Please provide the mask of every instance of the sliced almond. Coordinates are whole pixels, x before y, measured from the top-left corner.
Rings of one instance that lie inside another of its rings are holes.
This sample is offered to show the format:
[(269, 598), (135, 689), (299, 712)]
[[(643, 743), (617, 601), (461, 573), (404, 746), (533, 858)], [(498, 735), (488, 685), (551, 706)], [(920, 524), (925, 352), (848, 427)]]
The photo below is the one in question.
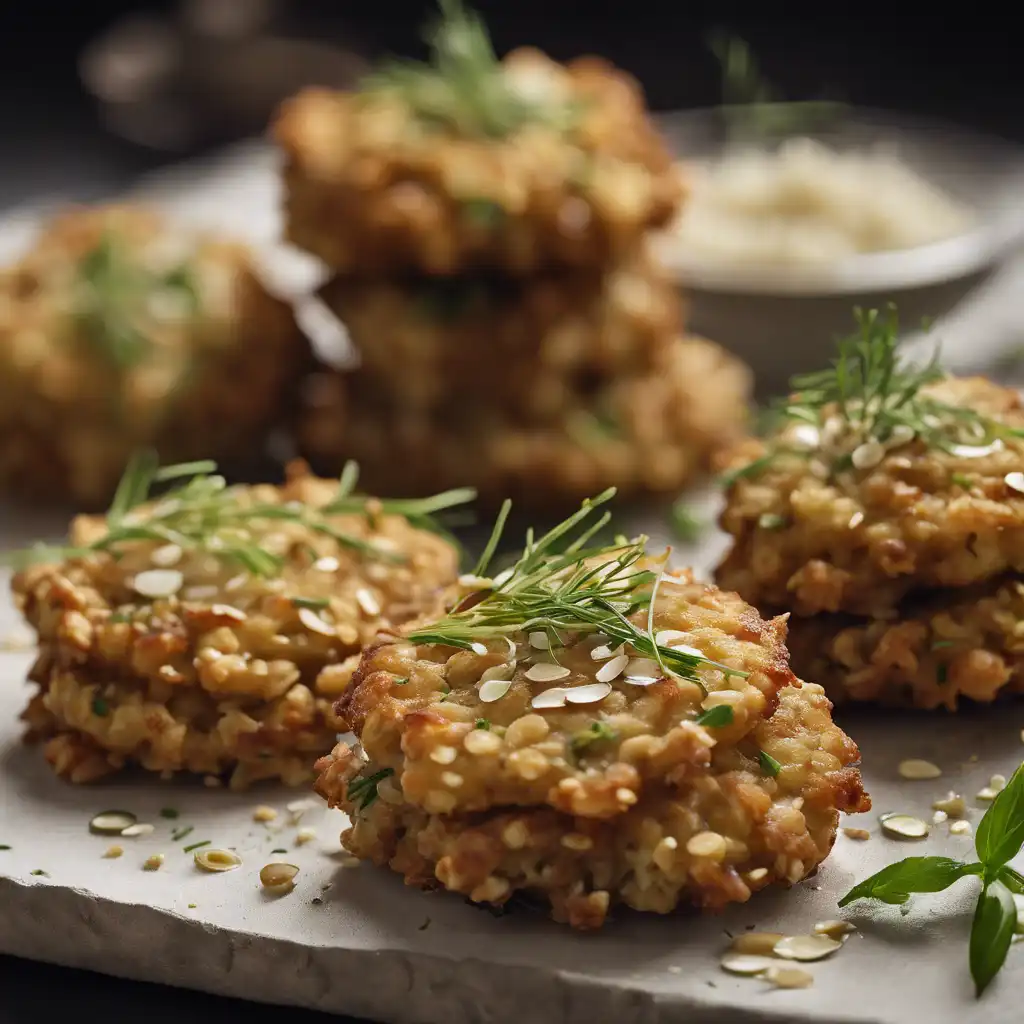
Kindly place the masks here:
[(763, 974), (773, 965), (772, 960), (767, 957), (738, 953), (727, 953), (720, 959), (720, 965), (723, 970), (729, 973), (742, 976), (755, 976)]
[(962, 796), (950, 791), (946, 797), (933, 802), (932, 806), (933, 810), (944, 812), (948, 817), (959, 818), (963, 817), (966, 813), (966, 804)]
[(492, 703), (504, 697), (508, 692), (512, 684), (510, 679), (502, 679), (492, 678), (481, 683), (478, 692), (479, 699), (484, 703)]
[(298, 609), (297, 616), (304, 627), (308, 630), (324, 636), (328, 636), (332, 637), (336, 635), (336, 629), (325, 621), (315, 610), (303, 607)]
[(780, 940), (773, 949), (774, 955), (783, 959), (805, 962), (811, 962), (824, 959), (842, 947), (842, 943), (825, 934), (818, 933), (809, 935), (787, 936)]
[(612, 687), (607, 682), (597, 682), (565, 690), (565, 698), (568, 703), (576, 705), (596, 703), (607, 697), (612, 691)]
[(149, 823), (135, 823), (123, 829), (120, 834), (123, 837), (133, 838), (151, 834), (155, 831), (155, 826)]
[(1024, 493), (1024, 472), (1018, 471), (1005, 474), (1004, 481), (1008, 487), (1020, 493)]
[(108, 810), (96, 814), (89, 823), (89, 830), (95, 834), (106, 835), (121, 835), (125, 829), (137, 823), (137, 818), (133, 813), (120, 810)]
[(622, 674), (630, 660), (628, 656), (623, 654), (614, 657), (601, 666), (595, 674), (595, 679), (601, 683), (609, 683)]
[(972, 825), (968, 820), (960, 819), (951, 822), (949, 825), (949, 831), (951, 835), (962, 836), (970, 836), (972, 833)]
[(998, 439), (987, 445), (957, 445), (951, 446), (949, 450), (951, 454), (959, 458), (969, 459), (985, 457), (1002, 450), (1004, 446), (1000, 439)]
[(160, 546), (150, 553), (150, 562), (155, 566), (161, 568), (171, 568), (180, 562), (183, 554), (182, 548), (178, 545), (173, 543)]
[(536, 682), (551, 682), (563, 679), (570, 675), (570, 670), (563, 666), (547, 663), (539, 663), (530, 667), (525, 674), (527, 679)]
[(921, 759), (907, 759), (900, 762), (898, 769), (899, 773), (904, 779), (913, 780), (928, 780), (937, 778), (942, 775), (942, 770), (932, 762)]
[(358, 604), (363, 613), (369, 617), (375, 617), (380, 615), (381, 611), (381, 607), (380, 603), (374, 594), (369, 590), (365, 588), (360, 588), (356, 590), (355, 597)]
[(777, 943), (786, 937), (783, 933), (769, 932), (748, 932), (734, 937), (730, 947), (733, 952), (747, 954), (752, 954), (764, 956), (772, 956)]
[(765, 971), (764, 978), (776, 987), (784, 989), (799, 989), (811, 987), (813, 983), (813, 975), (799, 967), (772, 965)]
[(881, 816), (879, 820), (884, 832), (891, 837), (902, 839), (920, 839), (926, 837), (929, 833), (929, 824), (922, 819), (903, 813), (890, 813)]
[(686, 642), (691, 639), (691, 635), (683, 631), (672, 629), (667, 629), (656, 633), (655, 640), (658, 646), (673, 647), (678, 643)]
[(514, 675), (516, 666), (514, 662), (508, 662), (486, 668), (481, 675), (480, 682), (483, 683), (493, 680), (511, 680)]
[(549, 637), (547, 633), (543, 631), (536, 631), (529, 633), (528, 640), (531, 647), (538, 650), (549, 650), (551, 646)]
[(829, 920), (819, 921), (814, 925), (813, 932), (819, 935), (825, 935), (834, 939), (838, 939), (856, 930), (856, 926), (846, 920)]
[(167, 597), (177, 593), (182, 587), (184, 580), (183, 574), (175, 569), (150, 569), (137, 574), (134, 578), (132, 586), (136, 592), (146, 597), (154, 598)]
[(865, 841), (869, 840), (871, 835), (869, 831), (863, 828), (849, 827), (844, 827), (843, 832), (846, 837), (858, 841)]
[(563, 688), (551, 688), (533, 697), (531, 701), (531, 706), (535, 709), (540, 710), (561, 708), (565, 706), (567, 691)]

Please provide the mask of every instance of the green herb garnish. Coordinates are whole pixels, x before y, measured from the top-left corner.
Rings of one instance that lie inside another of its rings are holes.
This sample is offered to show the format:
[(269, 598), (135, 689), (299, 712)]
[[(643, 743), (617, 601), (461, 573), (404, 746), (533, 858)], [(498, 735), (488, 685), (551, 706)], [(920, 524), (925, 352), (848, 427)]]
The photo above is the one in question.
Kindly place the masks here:
[(780, 421), (807, 428), (815, 439), (795, 448), (793, 442), (769, 443), (767, 454), (729, 473), (724, 481), (728, 486), (740, 478), (759, 474), (781, 454), (797, 454), (806, 458), (817, 456), (825, 461), (834, 475), (858, 465), (858, 451), (868, 451), (864, 446), (887, 449), (916, 439), (926, 446), (953, 453), (958, 447), (981, 448), (1001, 439), (1024, 437), (1024, 430), (1014, 429), (986, 417), (973, 408), (951, 405), (927, 393), (926, 387), (945, 378), (936, 354), (921, 367), (903, 363), (897, 352), (899, 325), (895, 307), (890, 306), (886, 312), (855, 310), (859, 331), (840, 342), (838, 356), (830, 369), (793, 378), (793, 393), (775, 407)]
[(96, 246), (79, 261), (75, 303), (76, 313), (91, 343), (119, 371), (129, 370), (145, 360), (151, 352), (151, 343), (146, 331), (148, 322), (153, 318), (152, 305), (163, 300), (172, 302), (183, 318), (193, 318), (199, 309), (198, 293), (190, 271), (184, 264), (165, 274), (155, 274), (144, 267), (114, 233), (108, 231)]
[[(544, 632), (553, 640), (603, 633), (611, 645), (629, 644), (639, 654), (657, 660), (664, 673), (700, 684), (697, 668), (709, 664), (733, 676), (745, 674), (679, 649), (657, 644), (652, 630), (654, 605), (661, 572), (637, 567), (647, 556), (645, 536), (629, 541), (621, 537), (611, 546), (587, 546), (612, 518), (608, 511), (587, 523), (598, 507), (610, 501), (616, 490), (612, 488), (584, 502), (578, 511), (538, 539), (529, 529), (523, 550), (511, 567), (499, 574), (481, 599), (470, 608), (457, 608), (443, 619), (410, 632), (408, 641), (415, 644), (439, 644), (466, 650), (485, 651), (487, 642), (525, 632)], [(498, 546), (512, 503), (505, 501), (474, 574), (484, 577)], [(647, 628), (639, 626), (629, 616), (647, 613)]]
[(185, 826), (185, 827), (172, 831), (172, 841), (177, 843), (189, 835), (194, 831), (194, 826)]
[(314, 610), (318, 610), (328, 607), (330, 602), (328, 598), (293, 597), (291, 600), (292, 605), (297, 608), (304, 608)]
[(491, 727), (491, 723), (486, 718), (479, 718), (475, 721), (474, 728), (478, 730), (489, 731)]
[(963, 877), (980, 877), (981, 887), (972, 926), (969, 949), (969, 964), (978, 997), (984, 992), (1004, 963), (1014, 935), (1018, 916), (1013, 894), (1024, 895), (1024, 877), (1008, 865), (1024, 845), (1024, 768), (1022, 764), (980, 820), (975, 836), (976, 862), (968, 863), (937, 856), (910, 857), (890, 865), (854, 887), (838, 903), (843, 907), (859, 899), (872, 899), (901, 906), (914, 893), (942, 892)]
[[(402, 556), (338, 529), (331, 519), (335, 515), (375, 512), (400, 515), (416, 526), (434, 525), (431, 516), (438, 511), (466, 503), (476, 495), (471, 489), (455, 490), (424, 499), (381, 501), (354, 494), (357, 469), (352, 462), (345, 467), (335, 497), (320, 509), (297, 502), (278, 503), (247, 503), (245, 487), (229, 487), (224, 477), (216, 473), (216, 463), (204, 460), (160, 468), (155, 452), (145, 450), (132, 458), (119, 484), (106, 517), (107, 532), (85, 548), (37, 546), (8, 557), (16, 565), (84, 556), (101, 550), (116, 553), (125, 542), (146, 541), (177, 545), (184, 549), (204, 551), (236, 562), (255, 576), (275, 577), (283, 569), (284, 559), (263, 549), (253, 524), (276, 520), (302, 524), (314, 533), (331, 538), (337, 545), (383, 561), (404, 561)], [(154, 486), (164, 483), (173, 483), (147, 510), (139, 507), (154, 500)]]
[(696, 719), (696, 724), (713, 728), (721, 728), (732, 724), (734, 717), (734, 710), (730, 705), (722, 704), (710, 708), (702, 712)]
[(91, 703), (92, 713), (100, 717), (105, 717), (109, 715), (109, 705), (108, 701), (101, 697), (95, 697)]
[(346, 795), (348, 800), (357, 805), (359, 810), (365, 810), (373, 804), (378, 797), (378, 784), (385, 779), (393, 775), (395, 771), (391, 768), (384, 768), (368, 776), (354, 779), (348, 783)]
[(944, 684), (948, 682), (949, 669), (946, 664), (941, 664), (937, 666), (936, 675), (936, 680), (938, 684)]
[(784, 516), (772, 513), (764, 513), (759, 517), (758, 522), (759, 529), (772, 530), (784, 528), (789, 521)]
[(955, 646), (954, 640), (937, 640), (932, 642), (931, 647), (932, 651)]
[(670, 513), (670, 524), (673, 534), (682, 542), (688, 544), (695, 544), (706, 531), (708, 527), (707, 523), (698, 519), (684, 500), (680, 498), (673, 503)]
[(394, 677), (393, 681), (394, 685), (406, 685), (410, 682), (410, 677), (406, 676), (407, 677)]
[(34, 869), (29, 873), (33, 876), (49, 877), (49, 873), (42, 869)]
[(183, 848), (183, 852), (188, 853), (207, 846), (211, 844), (210, 839), (192, 844)]
[(431, 50), (429, 63), (395, 60), (387, 61), (361, 83), (362, 92), (395, 95), (409, 108), (424, 126), (468, 138), (498, 139), (507, 137), (529, 124), (544, 124), (562, 132), (570, 129), (579, 118), (579, 105), (558, 100), (542, 100), (528, 97), (514, 87), (495, 53), (484, 22), (478, 14), (464, 7), (461, 0), (438, 0), (441, 17), (426, 29), (424, 37)]
[(951, 480), (955, 485), (960, 487), (965, 490), (970, 490), (973, 485), (971, 479), (966, 475), (958, 473), (953, 473), (951, 476)]
[(176, 808), (170, 807), (165, 807), (159, 810), (160, 817), (170, 820), (174, 820), (180, 817), (179, 812)]
[(570, 741), (570, 747), (573, 754), (580, 755), (591, 745), (598, 742), (613, 741), (618, 737), (617, 731), (603, 721), (594, 721), (588, 728), (573, 735)]
[(0, 851), (8, 851), (12, 849), (13, 848), (9, 845), (5, 844), (0, 844)]
[(288, 852), (285, 848), (276, 848), (271, 851), (271, 855), (282, 855)]
[(758, 759), (761, 770), (764, 774), (775, 778), (779, 773), (782, 767), (780, 762), (763, 750), (758, 752)]

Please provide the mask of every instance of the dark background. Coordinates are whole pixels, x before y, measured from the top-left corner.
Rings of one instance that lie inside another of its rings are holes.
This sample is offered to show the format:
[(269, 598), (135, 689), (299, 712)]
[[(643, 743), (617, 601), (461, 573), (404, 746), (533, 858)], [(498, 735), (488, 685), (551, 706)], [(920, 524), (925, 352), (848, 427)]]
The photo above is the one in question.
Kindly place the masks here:
[[(646, 0), (598, 3), (593, 0), (510, 0), (480, 3), (499, 51), (530, 42), (561, 58), (597, 51), (637, 75), (656, 109), (714, 104), (719, 99), (719, 70), (704, 42), (709, 31), (720, 26), (746, 39), (760, 59), (765, 75), (791, 99), (829, 94), (853, 103), (936, 115), (1024, 142), (1022, 67), (1018, 30), (1011, 21), (977, 4), (948, 7), (956, 15), (943, 16), (941, 5), (891, 5), (692, 3)], [(114, 194), (145, 171), (252, 132), (254, 124), (221, 125), (200, 141), (172, 152), (135, 146), (104, 129), (99, 104), (82, 88), (76, 63), (84, 45), (130, 11), (173, 9), (172, 4), (95, 0), (32, 0), (0, 5), (0, 211), (20, 202), (55, 194), (82, 199)], [(163, 1022), (244, 1020), (249, 1024), (280, 1019), (282, 1011), (117, 981), (0, 957), (0, 1024), (97, 1017)], [(373, 54), (388, 50), (420, 56), (419, 25), (431, 5), (403, 0), (291, 0), (279, 31), (288, 34), (335, 38)], [(290, 1024), (313, 1024), (330, 1018), (288, 1010)]]

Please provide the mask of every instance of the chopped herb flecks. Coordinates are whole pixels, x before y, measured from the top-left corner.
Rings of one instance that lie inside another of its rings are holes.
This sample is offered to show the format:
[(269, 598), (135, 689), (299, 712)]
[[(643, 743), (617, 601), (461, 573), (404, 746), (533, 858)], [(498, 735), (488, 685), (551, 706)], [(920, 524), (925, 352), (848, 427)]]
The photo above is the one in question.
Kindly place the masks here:
[(177, 809), (170, 807), (164, 807), (159, 812), (161, 818), (172, 820), (179, 818), (179, 813)]
[(352, 803), (356, 804), (359, 810), (365, 810), (374, 803), (378, 796), (378, 784), (395, 773), (392, 768), (384, 768), (368, 776), (354, 779), (347, 784), (347, 797)]
[(201, 848), (211, 845), (211, 840), (205, 840), (185, 847), (182, 852), (189, 853)]
[(762, 749), (759, 753), (758, 758), (761, 769), (764, 774), (773, 777), (777, 776), (781, 770), (782, 764)]
[(176, 842), (180, 841), (189, 835), (194, 831), (194, 826), (186, 826), (172, 831), (172, 841)]

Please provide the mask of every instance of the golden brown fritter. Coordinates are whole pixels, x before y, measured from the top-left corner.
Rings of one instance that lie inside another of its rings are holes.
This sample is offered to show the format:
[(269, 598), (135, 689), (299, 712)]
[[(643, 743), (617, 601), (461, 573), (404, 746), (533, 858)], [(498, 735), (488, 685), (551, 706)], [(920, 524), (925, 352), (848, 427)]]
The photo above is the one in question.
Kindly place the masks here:
[(1024, 584), (1015, 578), (1005, 578), (961, 590), (938, 591), (909, 599), (890, 619), (826, 615), (790, 620), (790, 644), (794, 669), (802, 675), (819, 681), (834, 702), (864, 701), (893, 706), (956, 709), (961, 698), (981, 703), (1024, 691)]
[(499, 279), (494, 277), (382, 279), (336, 277), (322, 290), (323, 299), (345, 325), (366, 372), (387, 384), (397, 403), (413, 411), (433, 411), (487, 381), (488, 402), (532, 421), (558, 415), (580, 395), (589, 393), (605, 378), (624, 373), (639, 374), (656, 368), (674, 343), (682, 324), (681, 300), (674, 284), (645, 260), (635, 259), (598, 273), (580, 272), (523, 279)]
[[(684, 902), (710, 908), (745, 899), (765, 884), (797, 882), (815, 869), (832, 848), (840, 811), (866, 810), (854, 743), (831, 721), (829, 702), (819, 686), (799, 683), (787, 666), (784, 619), (765, 622), (739, 598), (680, 575), (662, 577), (653, 628), (662, 646), (682, 645), (715, 662), (697, 662), (697, 682), (667, 678), (654, 661), (636, 657), (635, 649), (600, 650), (600, 637), (569, 636), (550, 653), (535, 634), (514, 633), (487, 643), (487, 653), (399, 642), (369, 649), (337, 711), (359, 738), (362, 752), (342, 743), (317, 764), (319, 793), (354, 818), (341, 840), (350, 853), (399, 870), (410, 884), (445, 888), (499, 906), (518, 890), (549, 900), (555, 917), (580, 928), (597, 928), (616, 903), (665, 914)], [(506, 692), (490, 699), (510, 672), (495, 667), (512, 658), (516, 662)], [(646, 612), (637, 612), (632, 621), (646, 629)]]
[[(309, 88), (286, 103), (273, 130), (285, 154), (286, 226), (288, 240), (342, 273), (385, 274), (411, 269), (434, 275), (452, 275), (487, 267), (522, 275), (554, 266), (598, 267), (623, 257), (647, 230), (667, 225), (683, 200), (684, 184), (669, 152), (648, 117), (639, 85), (629, 76), (597, 58), (583, 58), (562, 66), (533, 50), (517, 50), (498, 65), (486, 84), (492, 97), (501, 92), (508, 106), (533, 106), (538, 114), (509, 125), (479, 125), (413, 108), (403, 90), (373, 85), (354, 95)], [(425, 88), (417, 90), (413, 102), (423, 107), (428, 101)]]
[(90, 508), (101, 507), (110, 496), (133, 450), (154, 446), (166, 461), (181, 461), (211, 455), (226, 460), (252, 457), (272, 426), (289, 417), (300, 376), (309, 369), (312, 356), (288, 306), (270, 295), (257, 278), (251, 253), (242, 244), (191, 236), (148, 209), (128, 205), (72, 209), (52, 220), (27, 255), (0, 274), (0, 480), (10, 495), (70, 499)]
[[(800, 615), (840, 611), (866, 615), (896, 607), (907, 594), (921, 588), (966, 586), (1024, 569), (1024, 494), (1012, 484), (1024, 467), (1024, 438), (1005, 437), (983, 446), (955, 445), (948, 451), (916, 439), (886, 449), (875, 466), (832, 472), (815, 449), (774, 455), (766, 465), (734, 481), (720, 523), (735, 543), (717, 574), (718, 582), (760, 607), (789, 609)], [(1024, 404), (1019, 393), (980, 378), (950, 379), (923, 388), (923, 393), (950, 405), (975, 412), (1004, 427), (1024, 430)], [(768, 449), (760, 441), (748, 441), (724, 459), (724, 469), (735, 471), (764, 456)], [(805, 426), (790, 425), (777, 441), (795, 448), (803, 445)]]
[[(22, 570), (12, 580), (16, 601), (39, 638), (41, 653), (32, 676), (42, 690), (27, 718), (35, 735), (56, 735), (47, 751), (56, 768), (78, 782), (135, 761), (156, 772), (230, 773), (234, 786), (276, 774), (292, 784), (308, 777), (313, 758), (331, 747), (338, 729), (330, 705), (347, 683), (352, 668), (343, 663), (379, 633), (443, 607), (442, 591), (458, 575), (458, 554), (445, 540), (366, 499), (363, 512), (318, 514), (337, 489), (337, 482), (308, 477), (299, 468), (283, 489), (267, 485), (221, 491), (201, 499), (205, 507), (220, 502), (220, 523), (201, 544), (183, 545), (148, 539), (119, 541), (108, 551), (84, 552)], [(106, 537), (118, 524), (81, 516), (71, 528), (71, 547), (83, 547)], [(133, 512), (131, 522), (144, 528), (161, 523), (159, 502)], [(232, 551), (254, 548), (260, 553), (259, 572)], [(65, 752), (69, 749), (92, 752), (85, 770)], [(186, 528), (163, 519), (164, 529)]]
[(327, 473), (353, 457), (364, 466), (368, 486), (378, 494), (423, 493), (461, 483), (476, 487), (482, 503), (493, 507), (510, 496), (523, 508), (563, 509), (608, 486), (616, 486), (622, 496), (673, 495), (705, 470), (714, 452), (733, 443), (744, 432), (751, 381), (748, 369), (715, 344), (692, 337), (674, 342), (658, 368), (650, 374), (618, 377), (589, 396), (576, 396), (551, 423), (527, 424), (500, 412), (487, 398), (485, 380), (466, 384), (437, 415), (427, 417), (392, 403), (390, 394), (362, 371), (325, 376), (318, 381), (300, 431), (300, 446), (313, 464)]

